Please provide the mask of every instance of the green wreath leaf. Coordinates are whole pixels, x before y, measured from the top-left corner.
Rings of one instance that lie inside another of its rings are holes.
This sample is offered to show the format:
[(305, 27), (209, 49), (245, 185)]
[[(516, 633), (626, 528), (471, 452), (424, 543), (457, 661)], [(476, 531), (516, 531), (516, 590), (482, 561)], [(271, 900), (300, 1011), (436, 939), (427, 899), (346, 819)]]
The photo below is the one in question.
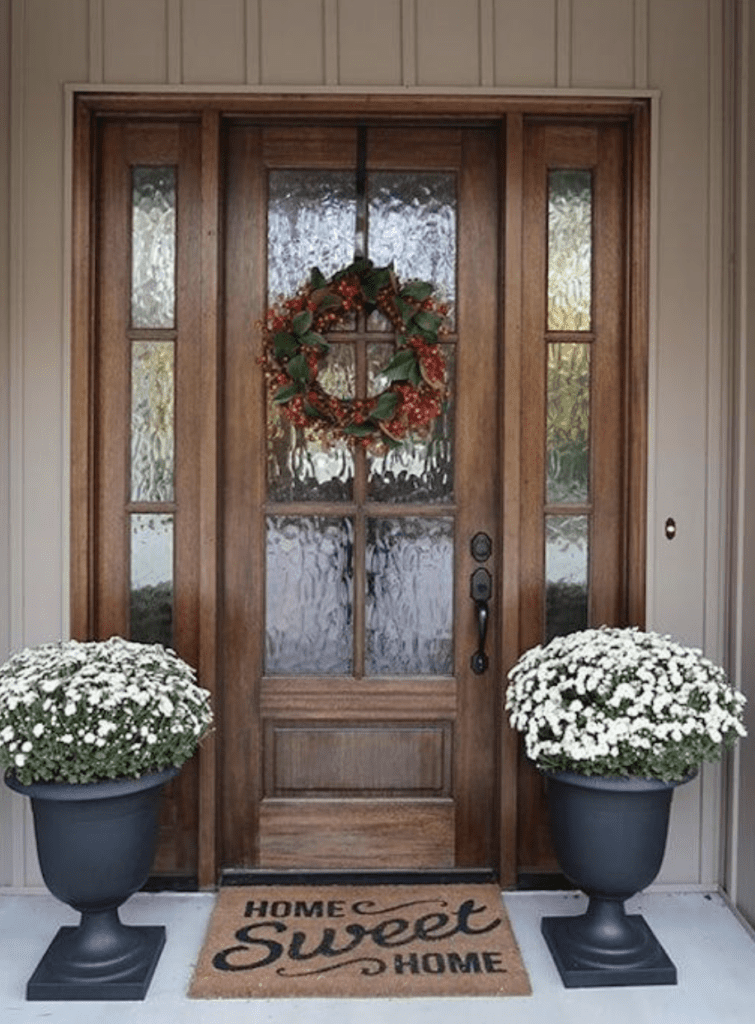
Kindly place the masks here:
[(386, 367), (381, 371), (381, 375), (385, 377), (390, 381), (398, 381), (410, 379), (411, 369), (413, 363), (416, 367), (417, 362), (415, 352), (410, 348), (403, 348), (396, 352)]
[(301, 336), (308, 332), (312, 324), (313, 318), (312, 312), (308, 310), (302, 310), (292, 319), (292, 327), (296, 335)]
[(398, 394), (386, 391), (381, 394), (378, 399), (375, 406), (371, 411), (370, 415), (372, 419), (379, 420), (390, 420), (395, 412), (398, 401)]
[(349, 435), (359, 437), (366, 437), (374, 434), (376, 430), (375, 426), (365, 423), (360, 424), (354, 423), (344, 427), (343, 432)]
[(287, 371), (289, 375), (294, 381), (305, 382), (310, 381), (310, 369), (304, 354), (300, 352), (289, 360), (287, 366)]
[(279, 360), (283, 358), (289, 358), (298, 352), (299, 343), (293, 335), (285, 332), (277, 332), (274, 337), (274, 345), (275, 357)]
[(311, 271), (310, 276), (310, 285), (313, 290), (317, 290), (321, 289), (327, 285), (327, 280), (318, 267), (314, 266)]
[(411, 281), (404, 285), (399, 294), (403, 297), (409, 297), (421, 302), (427, 299), (432, 294), (433, 288), (429, 282), (419, 281)]
[(284, 404), (291, 400), (295, 396), (301, 392), (301, 388), (298, 384), (292, 383), (281, 388), (275, 395), (273, 399), (274, 403), (279, 404)]
[(425, 310), (419, 310), (414, 314), (413, 321), (423, 332), (430, 334), (435, 338), (443, 318), (438, 314)]

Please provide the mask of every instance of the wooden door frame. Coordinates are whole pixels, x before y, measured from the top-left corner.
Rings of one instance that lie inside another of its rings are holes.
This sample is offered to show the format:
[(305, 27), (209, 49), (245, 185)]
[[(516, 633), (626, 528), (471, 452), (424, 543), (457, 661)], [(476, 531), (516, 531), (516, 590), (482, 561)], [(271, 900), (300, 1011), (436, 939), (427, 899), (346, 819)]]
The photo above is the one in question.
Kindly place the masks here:
[[(645, 609), (647, 470), (650, 170), (650, 102), (647, 96), (614, 98), (382, 93), (168, 93), (74, 92), (71, 268), (71, 325), (70, 602), (72, 635), (85, 640), (94, 629), (96, 494), (96, 351), (94, 261), (97, 230), (95, 202), (99, 169), (96, 158), (99, 122), (114, 117), (201, 120), (201, 324), (199, 485), (199, 575), (198, 668), (202, 684), (217, 694), (220, 573), (219, 393), (222, 327), (217, 314), (221, 289), (220, 161), (222, 125), (224, 118), (355, 120), (391, 122), (500, 123), (506, 144), (500, 165), (505, 177), (500, 234), (503, 274), (500, 291), (503, 358), (501, 437), (501, 538), (505, 555), (496, 611), (501, 638), (501, 709), (506, 671), (521, 651), (519, 594), (522, 582), (519, 552), (521, 420), (522, 398), (520, 387), (523, 174), (522, 141), (525, 117), (618, 119), (627, 125), (630, 155), (627, 218), (625, 392), (625, 551), (624, 605), (626, 622), (643, 624)], [(198, 878), (201, 888), (214, 887), (218, 872), (218, 744), (212, 735), (199, 751)], [(516, 810), (518, 740), (501, 715), (497, 814), (500, 838), (499, 879), (504, 888), (516, 882)]]

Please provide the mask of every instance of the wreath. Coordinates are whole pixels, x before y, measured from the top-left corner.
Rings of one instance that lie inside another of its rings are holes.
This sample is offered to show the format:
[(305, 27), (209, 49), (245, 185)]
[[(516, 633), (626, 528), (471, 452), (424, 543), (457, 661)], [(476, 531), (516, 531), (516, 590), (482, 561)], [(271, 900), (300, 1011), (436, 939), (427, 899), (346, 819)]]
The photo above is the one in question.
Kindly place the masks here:
[[(326, 279), (318, 268), (313, 268), (308, 282), (293, 297), (283, 298), (268, 312), (263, 327), (264, 350), (261, 358), (271, 399), (293, 425), (335, 439), (341, 438), (363, 446), (390, 449), (399, 447), (410, 436), (428, 432), (436, 418), (440, 416), (448, 394), (445, 362), (437, 339), (446, 329), (447, 307), (434, 298), (432, 284), (417, 279), (401, 285), (391, 266), (377, 267), (367, 258), (357, 260)], [(388, 319), (394, 332), (395, 348), (392, 358), (379, 373), (390, 382), (385, 389), (373, 397), (343, 399), (327, 392), (318, 376), (329, 347), (324, 335), (345, 324), (348, 317), (356, 312), (368, 314), (377, 309)]]

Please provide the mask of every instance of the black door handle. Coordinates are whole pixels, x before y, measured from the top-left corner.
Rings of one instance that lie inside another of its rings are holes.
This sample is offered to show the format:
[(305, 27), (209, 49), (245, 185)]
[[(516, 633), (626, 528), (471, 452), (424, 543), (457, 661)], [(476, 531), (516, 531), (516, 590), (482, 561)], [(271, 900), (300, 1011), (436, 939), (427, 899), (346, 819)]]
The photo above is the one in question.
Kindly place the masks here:
[(489, 659), (485, 652), (485, 645), (488, 627), (489, 611), (488, 603), (492, 593), (492, 579), (489, 572), (483, 568), (479, 568), (471, 575), (471, 595), (475, 603), (478, 632), (478, 648), (471, 657), (471, 667), (473, 672), (478, 675), (482, 674), (488, 669)]

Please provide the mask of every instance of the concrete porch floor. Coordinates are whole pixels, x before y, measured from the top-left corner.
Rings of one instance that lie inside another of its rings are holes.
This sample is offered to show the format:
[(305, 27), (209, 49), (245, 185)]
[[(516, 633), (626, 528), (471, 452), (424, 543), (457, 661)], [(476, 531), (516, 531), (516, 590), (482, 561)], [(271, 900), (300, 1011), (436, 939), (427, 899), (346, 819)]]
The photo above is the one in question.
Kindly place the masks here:
[(130, 899), (120, 913), (125, 923), (167, 925), (167, 943), (144, 1002), (81, 1002), (61, 1003), (25, 1002), (25, 984), (59, 926), (77, 923), (79, 916), (47, 894), (1, 891), (0, 896), (0, 1020), (5, 1024), (30, 1024), (39, 1020), (55, 1024), (216, 1024), (296, 1024), (352, 1024), (444, 1024), (474, 1016), (475, 1024), (653, 1024), (750, 1024), (755, 1021), (755, 938), (738, 920), (719, 894), (695, 892), (649, 892), (630, 900), (627, 910), (642, 913), (678, 968), (679, 985), (672, 987), (565, 990), (540, 933), (540, 917), (549, 914), (580, 913), (586, 898), (574, 893), (506, 893), (504, 899), (533, 987), (533, 996), (498, 999), (265, 1000), (191, 1001), (185, 995), (213, 904), (213, 894), (140, 893)]

